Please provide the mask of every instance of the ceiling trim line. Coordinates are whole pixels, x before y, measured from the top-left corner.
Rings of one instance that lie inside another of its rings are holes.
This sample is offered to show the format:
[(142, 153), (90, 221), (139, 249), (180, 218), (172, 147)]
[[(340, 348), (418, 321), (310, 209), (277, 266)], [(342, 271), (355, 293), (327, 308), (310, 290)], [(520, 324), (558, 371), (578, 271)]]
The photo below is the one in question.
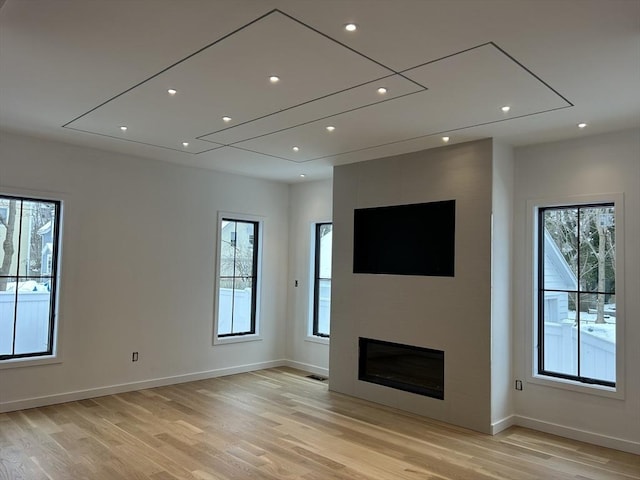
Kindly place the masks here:
[(513, 56), (493, 41), (489, 41), (457, 52), (455, 52), (436, 59), (431, 60), (405, 69), (398, 73), (403, 74), (431, 64), (437, 62), (477, 49), (490, 45), (534, 78), (561, 99), (569, 105), (566, 106), (575, 106), (574, 104), (552, 87), (545, 81)]
[(202, 151), (190, 151), (154, 144), (126, 138), (119, 137), (111, 135), (94, 132), (73, 127), (64, 127), (66, 129), (84, 133), (103, 137), (115, 139), (138, 144), (148, 146), (174, 151), (191, 155), (197, 155), (219, 149), (224, 147), (228, 145), (221, 144), (214, 142), (207, 142), (213, 145), (217, 145), (216, 147), (207, 149)]
[(572, 102), (567, 99), (564, 95), (560, 94), (557, 90), (552, 87), (545, 81), (532, 71), (514, 57), (501, 47), (492, 41), (489, 43), (503, 54), (514, 62), (544, 85), (550, 90), (565, 101), (569, 106), (575, 106)]
[(279, 13), (307, 28), (331, 41), (376, 64), (402, 77), (406, 80), (426, 90), (429, 88), (412, 79), (404, 76), (401, 71), (397, 71), (386, 65), (353, 48), (304, 22), (278, 9), (274, 9)]
[(66, 129), (72, 123), (100, 108), (110, 102), (164, 73), (209, 48), (250, 26), (260, 21), (276, 12), (283, 13), (276, 9), (273, 9), (268, 12), (243, 25), (219, 38), (214, 41), (172, 64), (118, 94), (112, 97), (61, 126)]
[[(423, 89), (407, 93), (356, 107), (307, 121), (265, 133), (233, 142), (222, 144), (228, 146), (274, 134), (318, 121), (337, 116), (364, 108), (375, 106), (384, 103), (402, 98), (409, 95), (412, 95), (429, 91), (428, 89)], [(198, 136), (196, 139), (207, 142), (216, 143), (221, 143), (202, 138), (207, 136), (212, 135), (226, 131), (275, 115), (285, 112), (292, 109), (342, 93), (346, 92), (350, 90), (388, 78), (395, 76), (395, 73), (384, 77), (370, 81), (333, 93), (304, 102), (254, 119), (249, 120), (227, 128)]]
[(278, 159), (293, 163), (304, 163), (307, 161), (303, 162), (296, 162), (292, 160), (272, 154), (257, 151), (232, 145), (225, 145), (224, 147), (247, 152), (253, 153), (255, 154)]
[(494, 120), (466, 126), (443, 130), (400, 140), (398, 140), (381, 144), (347, 151), (323, 156), (301, 161), (299, 162), (291, 161), (294, 163), (303, 163), (345, 155), (358, 152), (411, 141), (432, 136), (441, 135), (447, 133), (459, 131), (482, 126), (533, 116), (574, 107), (574, 105), (568, 105), (545, 110), (503, 119)]
[[(426, 92), (428, 90), (419, 90), (421, 91), (411, 92), (378, 102), (364, 105), (340, 112), (322, 117), (316, 118), (312, 120), (295, 125), (252, 137), (227, 144), (223, 144), (226, 146), (234, 146), (239, 144), (245, 142), (275, 134), (288, 130), (307, 125), (324, 120), (362, 109), (379, 105), (388, 102), (400, 99), (408, 96)], [(199, 139), (203, 141), (209, 141), (205, 139)], [(212, 143), (218, 143), (217, 141)]]

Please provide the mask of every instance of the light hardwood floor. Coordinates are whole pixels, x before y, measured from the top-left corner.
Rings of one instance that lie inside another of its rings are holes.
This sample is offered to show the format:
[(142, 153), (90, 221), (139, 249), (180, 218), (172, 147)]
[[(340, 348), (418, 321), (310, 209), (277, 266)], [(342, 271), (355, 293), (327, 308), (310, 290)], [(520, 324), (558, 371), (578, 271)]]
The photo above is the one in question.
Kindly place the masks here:
[(311, 480), (348, 479), (413, 480), (418, 479), (487, 480), (503, 479), (532, 480), (640, 479), (640, 457), (521, 428), (513, 428), (493, 437), (434, 421), (328, 391), (325, 383), (307, 378), (303, 372), (280, 368), (9, 413), (0, 415), (0, 479), (156, 480), (299, 479)]

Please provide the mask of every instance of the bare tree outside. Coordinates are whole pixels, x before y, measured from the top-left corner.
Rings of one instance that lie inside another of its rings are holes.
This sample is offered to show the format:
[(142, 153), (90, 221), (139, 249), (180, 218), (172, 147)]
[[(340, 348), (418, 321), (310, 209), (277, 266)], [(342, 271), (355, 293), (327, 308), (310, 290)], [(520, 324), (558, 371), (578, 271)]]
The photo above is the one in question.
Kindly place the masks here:
[(615, 292), (616, 255), (615, 248), (615, 222), (614, 207), (609, 206), (574, 209), (552, 209), (545, 211), (545, 227), (553, 239), (571, 269), (579, 282), (579, 287), (582, 292), (594, 292), (590, 294), (583, 293), (578, 305), (573, 304), (573, 308), (588, 311), (594, 310), (596, 314), (595, 323), (605, 323), (605, 305), (612, 300), (612, 294), (599, 294), (595, 292)]
[(43, 236), (40, 231), (45, 227), (51, 228), (54, 215), (54, 205), (43, 202), (23, 202), (23, 209), (29, 209), (30, 223), (29, 235), (30, 249), (31, 253), (28, 260), (28, 269), (29, 275), (38, 276), (43, 271), (42, 258), (41, 252), (45, 246), (43, 243)]
[[(221, 243), (221, 261), (220, 265), (221, 283), (221, 288), (230, 288), (241, 289), (252, 288), (252, 281), (254, 273), (254, 234), (248, 233), (253, 230), (253, 225), (249, 223), (239, 223), (244, 228), (250, 227), (249, 230), (242, 230), (237, 222), (233, 224), (229, 223), (229, 226), (235, 225), (234, 231), (225, 232), (223, 227), (223, 237)], [(225, 238), (224, 234), (228, 234), (228, 238)]]
[(14, 255), (14, 234), (16, 223), (16, 200), (9, 200), (8, 204), (7, 213), (3, 215), (4, 212), (0, 212), (0, 225), (4, 226), (5, 234), (2, 245), (3, 247), (3, 260), (0, 266), (0, 291), (7, 291), (8, 276), (10, 271)]
[(4, 195), (0, 195), (0, 241), (2, 245), (0, 252), (0, 359), (26, 357), (52, 353), (55, 318), (55, 298), (57, 274), (56, 270), (58, 254), (58, 224), (60, 208), (60, 202)]

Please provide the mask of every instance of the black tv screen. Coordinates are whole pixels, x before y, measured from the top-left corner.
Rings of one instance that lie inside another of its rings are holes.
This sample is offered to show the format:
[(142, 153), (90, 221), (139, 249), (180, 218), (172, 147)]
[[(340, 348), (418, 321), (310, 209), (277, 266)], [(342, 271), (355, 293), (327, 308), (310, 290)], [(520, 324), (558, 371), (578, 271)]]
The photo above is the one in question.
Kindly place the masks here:
[(455, 260), (455, 200), (435, 202), (359, 209), (354, 209), (354, 232), (353, 273), (434, 276), (453, 277)]

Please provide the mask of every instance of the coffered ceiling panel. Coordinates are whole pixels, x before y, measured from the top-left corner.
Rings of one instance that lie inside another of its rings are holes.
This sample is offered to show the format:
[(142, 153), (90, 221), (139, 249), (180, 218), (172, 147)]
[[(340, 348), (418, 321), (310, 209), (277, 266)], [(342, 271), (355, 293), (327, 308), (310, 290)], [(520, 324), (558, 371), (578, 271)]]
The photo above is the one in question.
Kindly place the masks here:
[(512, 147), (579, 137), (640, 126), (640, 29), (640, 2), (625, 0), (564, 0), (560, 2), (532, 0), (315, 0), (137, 0), (128, 2), (108, 0), (0, 0), (0, 129), (121, 154), (290, 182), (330, 177), (334, 166), (441, 146), (446, 135), (449, 145), (488, 136)]
[[(218, 143), (231, 144), (302, 125), (313, 121), (387, 101), (424, 90), (417, 84), (399, 75), (392, 75), (331, 95), (309, 102), (239, 125), (230, 127), (220, 131), (201, 137), (201, 139)], [(386, 89), (383, 93), (378, 92), (380, 88)]]
[[(436, 134), (444, 134), (475, 126), (504, 121), (568, 107), (570, 103), (541, 80), (492, 44), (486, 44), (406, 71), (402, 74), (422, 84), (429, 85), (429, 89), (348, 112), (339, 114), (293, 128), (235, 144), (236, 147), (264, 153), (297, 162), (303, 162)], [(336, 128), (330, 132), (325, 129), (328, 125)], [(508, 112), (503, 112), (502, 107), (510, 107)], [(292, 146), (296, 146), (300, 149), (294, 153)]]
[[(198, 153), (220, 146), (215, 144), (207, 146), (198, 137), (227, 128), (231, 124), (244, 124), (277, 112), (287, 111), (294, 107), (386, 77), (395, 73), (382, 65), (348, 48), (281, 12), (274, 10), (205, 47), (67, 123), (67, 128), (185, 151), (182, 142), (188, 142), (187, 152)], [(297, 121), (307, 121), (313, 118), (308, 110), (302, 109)], [(421, 88), (408, 79), (405, 86), (398, 86), (398, 91)], [(344, 103), (356, 106), (365, 99), (362, 95)], [(225, 115), (232, 119), (228, 124), (222, 120)], [(122, 125), (127, 126), (126, 133), (119, 130)], [(170, 88), (177, 91), (172, 95), (167, 93)], [(279, 80), (275, 82), (269, 80), (276, 75)]]
[(515, 60), (493, 43), (488, 43), (403, 71), (405, 76), (419, 82), (427, 82), (434, 91), (455, 93), (446, 99), (448, 107), (454, 109), (475, 109), (475, 102), (493, 102), (498, 106), (511, 106), (510, 117), (516, 117), (571, 106), (571, 103), (524, 66)]

